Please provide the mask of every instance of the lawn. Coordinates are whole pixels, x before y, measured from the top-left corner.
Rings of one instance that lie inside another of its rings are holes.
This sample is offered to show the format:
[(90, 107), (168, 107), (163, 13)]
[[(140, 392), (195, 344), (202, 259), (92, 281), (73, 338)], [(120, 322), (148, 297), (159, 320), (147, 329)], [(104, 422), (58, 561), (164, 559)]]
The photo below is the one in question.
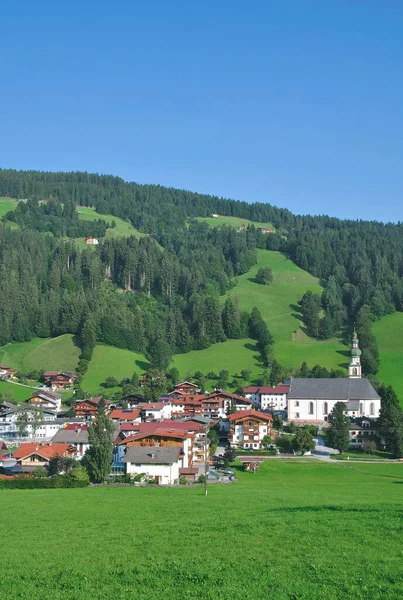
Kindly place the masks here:
[(82, 387), (93, 394), (102, 393), (110, 396), (117, 388), (104, 389), (99, 385), (105, 381), (108, 376), (112, 375), (120, 381), (124, 378), (131, 377), (134, 371), (140, 374), (148, 369), (149, 365), (143, 355), (127, 350), (120, 349), (115, 347), (98, 344), (95, 348), (93, 354), (88, 370), (83, 379)]
[[(337, 464), (284, 462), (273, 458), (255, 474), (239, 472), (239, 482), (232, 485), (209, 485), (209, 495), (205, 497), (200, 486), (168, 489), (123, 487), (40, 490), (0, 490), (0, 501), (7, 518), (0, 521), (0, 537), (3, 543), (0, 595), (1, 599), (58, 600), (100, 600), (105, 598), (147, 600), (288, 600), (292, 599), (313, 600), (394, 600), (403, 594), (401, 515), (403, 465), (366, 465), (353, 470)], [(33, 504), (47, 507), (39, 513), (32, 509)]]
[(272, 223), (257, 222), (251, 221), (247, 219), (243, 219), (238, 217), (226, 216), (221, 216), (221, 215), (216, 218), (206, 217), (198, 217), (197, 220), (203, 222), (207, 223), (209, 226), (216, 227), (223, 225), (239, 228), (242, 226), (254, 225), (256, 228), (263, 227), (270, 228), (274, 229)]
[(397, 312), (383, 317), (373, 325), (373, 330), (378, 344), (380, 359), (380, 368), (377, 377), (386, 384), (392, 385), (399, 397), (401, 404), (403, 404), (403, 381), (402, 377), (403, 367), (403, 313)]
[(5, 364), (19, 371), (26, 372), (34, 369), (74, 371), (77, 366), (80, 352), (80, 349), (74, 344), (72, 335), (66, 334), (55, 338), (35, 338), (28, 342), (17, 342), (8, 344), (0, 348), (0, 363)]
[(27, 387), (19, 385), (5, 381), (0, 381), (0, 394), (3, 399), (11, 399), (8, 401), (15, 402), (23, 402), (30, 398), (32, 392), (38, 388), (32, 387)]

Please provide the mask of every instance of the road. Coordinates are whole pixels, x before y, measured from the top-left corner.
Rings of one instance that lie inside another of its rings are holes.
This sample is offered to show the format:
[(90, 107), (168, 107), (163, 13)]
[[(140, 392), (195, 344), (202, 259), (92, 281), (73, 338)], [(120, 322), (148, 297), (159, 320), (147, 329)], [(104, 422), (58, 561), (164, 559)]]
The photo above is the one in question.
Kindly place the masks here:
[(314, 439), (316, 443), (315, 449), (312, 453), (312, 455), (320, 459), (325, 461), (329, 461), (333, 462), (331, 455), (335, 454), (339, 454), (338, 450), (325, 446), (325, 444), (322, 436), (318, 436), (318, 437)]

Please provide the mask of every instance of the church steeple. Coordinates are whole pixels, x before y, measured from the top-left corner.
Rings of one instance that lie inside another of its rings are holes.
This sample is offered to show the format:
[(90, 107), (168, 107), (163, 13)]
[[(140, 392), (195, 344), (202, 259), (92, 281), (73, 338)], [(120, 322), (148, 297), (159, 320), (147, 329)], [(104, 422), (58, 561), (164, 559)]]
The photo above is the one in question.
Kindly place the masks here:
[(361, 362), (360, 358), (361, 354), (361, 351), (359, 347), (359, 342), (356, 331), (354, 326), (354, 331), (353, 336), (350, 362), (349, 369), (349, 378), (361, 378)]

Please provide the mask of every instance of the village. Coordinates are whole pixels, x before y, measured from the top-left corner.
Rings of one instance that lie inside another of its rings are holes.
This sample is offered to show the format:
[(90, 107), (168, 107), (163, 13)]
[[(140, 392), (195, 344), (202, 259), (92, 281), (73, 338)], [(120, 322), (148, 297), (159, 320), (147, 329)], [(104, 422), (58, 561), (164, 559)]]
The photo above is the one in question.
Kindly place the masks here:
[[(100, 405), (113, 423), (113, 452), (110, 468), (110, 477), (126, 476), (163, 485), (172, 485), (182, 482), (201, 482), (206, 477), (213, 482), (233, 480), (234, 473), (227, 467), (237, 457), (246, 470), (256, 470), (266, 457), (282, 453), (311, 454), (311, 449), (292, 446), (284, 433), (304, 428), (317, 435), (326, 430), (330, 413), (338, 402), (344, 402), (345, 412), (350, 419), (349, 442), (352, 449), (379, 443), (382, 437), (377, 424), (382, 401), (369, 381), (361, 376), (360, 350), (357, 337), (354, 333), (348, 378), (313, 379), (295, 378), (275, 386), (245, 386), (242, 396), (221, 389), (201, 392), (195, 383), (185, 381), (177, 383), (169, 393), (161, 395), (157, 402), (145, 402), (141, 393), (127, 396), (118, 404), (104, 400), (102, 396), (77, 400), (69, 417), (62, 407), (61, 391), (72, 385), (76, 376), (73, 372), (45, 372), (46, 386), (34, 392), (22, 405), (0, 401), (0, 438), (2, 446), (2, 477), (11, 477), (20, 474), (28, 475), (39, 467), (47, 467), (54, 456), (82, 460), (90, 446), (88, 425), (96, 419)], [(14, 369), (0, 364), (0, 373), (3, 378), (12, 378)]]

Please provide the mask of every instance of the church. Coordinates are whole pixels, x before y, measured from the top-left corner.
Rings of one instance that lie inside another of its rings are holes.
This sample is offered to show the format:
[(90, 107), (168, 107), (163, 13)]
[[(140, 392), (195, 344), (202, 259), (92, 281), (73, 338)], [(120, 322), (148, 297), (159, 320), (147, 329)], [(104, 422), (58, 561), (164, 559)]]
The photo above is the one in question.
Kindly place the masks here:
[(341, 401), (345, 403), (347, 412), (350, 417), (367, 417), (373, 419), (378, 418), (381, 406), (381, 399), (369, 381), (361, 376), (362, 372), (361, 365), (361, 351), (359, 347), (359, 342), (355, 329), (354, 331), (348, 378), (292, 378), (287, 398), (288, 416), (288, 421), (320, 423), (327, 421), (329, 414), (336, 403)]

